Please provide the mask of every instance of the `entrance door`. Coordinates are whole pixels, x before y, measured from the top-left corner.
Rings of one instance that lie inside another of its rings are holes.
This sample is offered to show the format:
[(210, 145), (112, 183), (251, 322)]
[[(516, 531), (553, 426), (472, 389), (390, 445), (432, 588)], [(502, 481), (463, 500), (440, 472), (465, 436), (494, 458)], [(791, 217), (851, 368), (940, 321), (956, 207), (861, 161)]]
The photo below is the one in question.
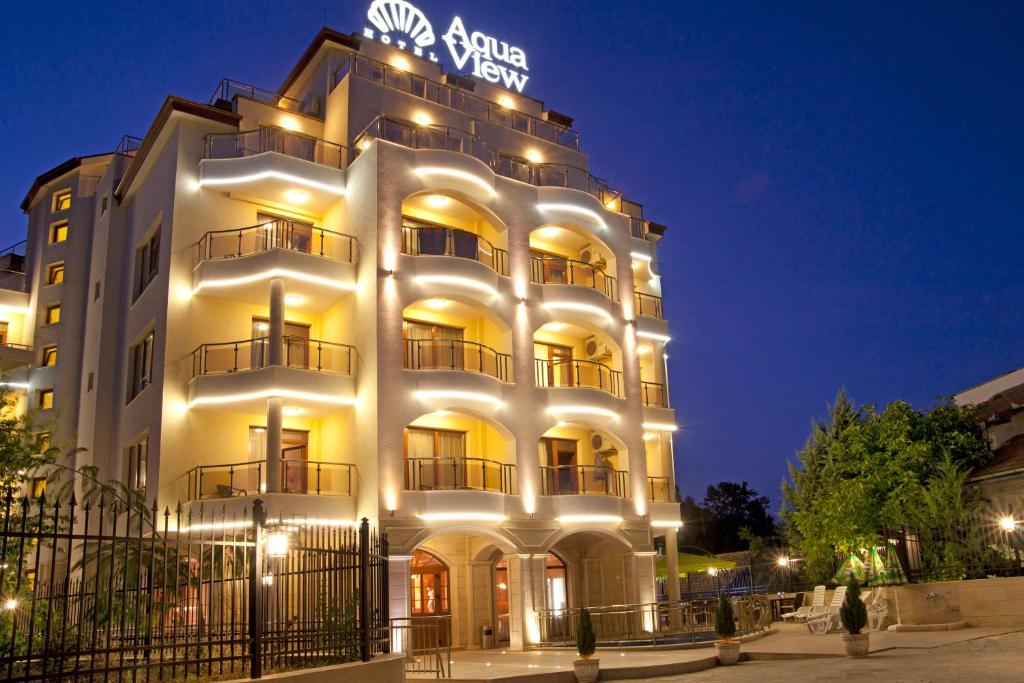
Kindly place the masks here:
[(432, 647), (434, 638), (440, 646), (445, 647), (450, 643), (450, 620), (449, 579), (448, 568), (438, 559), (426, 551), (417, 550), (413, 553), (410, 565), (410, 608), (413, 626), (413, 648), (418, 649)]
[(507, 560), (502, 559), (495, 566), (494, 580), (495, 590), (495, 612), (497, 627), (495, 635), (497, 643), (510, 643), (509, 618), (509, 591), (508, 587), (509, 573)]
[(464, 329), (433, 323), (416, 321), (407, 319), (403, 321), (403, 337), (407, 340), (404, 367), (411, 369), (442, 369), (465, 370), (463, 345)]
[[(306, 324), (285, 321), (283, 329), (283, 364), (288, 367), (306, 369), (310, 368), (310, 326)], [(254, 341), (252, 351), (254, 368), (266, 366), (269, 362), (269, 320), (265, 318), (255, 317), (252, 320), (252, 334), (251, 338), (259, 341)]]
[(547, 460), (549, 468), (548, 490), (551, 495), (568, 494), (576, 494), (579, 490), (577, 467), (577, 444), (575, 440), (551, 438), (543, 438), (542, 442), (546, 451)]

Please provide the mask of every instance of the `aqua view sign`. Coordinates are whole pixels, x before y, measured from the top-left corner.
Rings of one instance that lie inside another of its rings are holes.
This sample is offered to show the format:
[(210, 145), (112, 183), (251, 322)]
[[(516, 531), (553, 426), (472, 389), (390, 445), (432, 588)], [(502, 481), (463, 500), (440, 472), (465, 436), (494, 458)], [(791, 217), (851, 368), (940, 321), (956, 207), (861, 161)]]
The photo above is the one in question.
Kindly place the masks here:
[[(442, 39), (458, 71), (521, 93), (529, 79), (526, 55), (522, 49), (478, 31), (469, 31), (461, 17), (455, 15)], [(432, 25), (422, 11), (406, 0), (374, 0), (367, 11), (367, 18), (372, 27), (365, 27), (363, 33), (365, 37), (405, 50), (434, 62), (439, 62), (437, 53), (432, 49), (437, 41)]]

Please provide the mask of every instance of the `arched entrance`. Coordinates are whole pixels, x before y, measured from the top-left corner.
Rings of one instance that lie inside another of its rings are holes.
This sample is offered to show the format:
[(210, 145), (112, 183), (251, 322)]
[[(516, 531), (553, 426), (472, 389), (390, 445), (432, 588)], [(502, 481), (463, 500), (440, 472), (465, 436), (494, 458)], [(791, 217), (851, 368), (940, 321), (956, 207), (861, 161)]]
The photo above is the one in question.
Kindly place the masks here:
[[(449, 570), (445, 564), (431, 553), (421, 550), (417, 550), (412, 553), (409, 584), (410, 598), (410, 609), (414, 623), (418, 620), (422, 622), (436, 621), (438, 617), (449, 618), (451, 613)], [(441, 645), (446, 647), (449, 643), (448, 628), (439, 629)]]

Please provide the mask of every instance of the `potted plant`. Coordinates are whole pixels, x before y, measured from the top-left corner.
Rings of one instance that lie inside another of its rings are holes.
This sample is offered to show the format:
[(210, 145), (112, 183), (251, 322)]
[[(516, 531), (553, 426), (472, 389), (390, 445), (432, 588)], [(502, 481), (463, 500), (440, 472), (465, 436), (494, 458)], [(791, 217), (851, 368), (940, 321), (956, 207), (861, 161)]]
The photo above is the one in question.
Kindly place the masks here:
[(578, 683), (596, 683), (599, 673), (599, 659), (591, 659), (596, 650), (596, 638), (591, 620), (589, 611), (584, 607), (580, 612), (577, 627), (577, 648), (580, 659), (574, 660), (574, 671)]
[(844, 648), (847, 655), (853, 657), (867, 656), (869, 648), (869, 635), (861, 632), (867, 624), (867, 609), (860, 597), (858, 582), (851, 576), (847, 589), (846, 595), (843, 604), (840, 609), (840, 618), (843, 626), (847, 632), (843, 637)]
[(740, 644), (732, 640), (736, 632), (736, 627), (731, 602), (728, 596), (721, 595), (715, 610), (715, 633), (719, 639), (715, 642), (716, 654), (719, 664), (724, 665), (733, 665), (738, 662), (740, 651)]

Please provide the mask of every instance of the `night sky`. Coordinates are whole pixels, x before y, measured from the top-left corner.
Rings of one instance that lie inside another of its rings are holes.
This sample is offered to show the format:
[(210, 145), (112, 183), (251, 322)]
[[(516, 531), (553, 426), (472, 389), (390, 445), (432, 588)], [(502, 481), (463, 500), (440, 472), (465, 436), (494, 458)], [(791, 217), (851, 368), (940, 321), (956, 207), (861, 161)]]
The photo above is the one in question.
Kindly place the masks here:
[[(574, 117), (593, 170), (645, 206), (648, 217), (671, 228), (659, 249), (673, 342), (669, 345), (672, 397), (682, 428), (676, 439), (677, 468), (683, 491), (701, 497), (708, 482), (745, 479), (777, 501), (785, 462), (805, 440), (810, 422), (844, 385), (857, 401), (879, 403), (902, 398), (924, 409), (939, 398), (1024, 364), (1024, 250), (1020, 220), (1024, 212), (1024, 73), (1020, 39), (1024, 32), (1024, 5), (1017, 3), (554, 2), (530, 0), (492, 2), (418, 0), (441, 34), (455, 12), (468, 24), (524, 48), (532, 76), (525, 92)], [(166, 94), (206, 101), (224, 76), (275, 90), (322, 25), (348, 32), (361, 30), (369, 0), (316, 2), (6, 3), (2, 26), (0, 133), (0, 236), (6, 244), (23, 239), (25, 219), (17, 207), (34, 176), (72, 156), (112, 150), (122, 134), (144, 135)]]

